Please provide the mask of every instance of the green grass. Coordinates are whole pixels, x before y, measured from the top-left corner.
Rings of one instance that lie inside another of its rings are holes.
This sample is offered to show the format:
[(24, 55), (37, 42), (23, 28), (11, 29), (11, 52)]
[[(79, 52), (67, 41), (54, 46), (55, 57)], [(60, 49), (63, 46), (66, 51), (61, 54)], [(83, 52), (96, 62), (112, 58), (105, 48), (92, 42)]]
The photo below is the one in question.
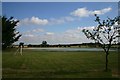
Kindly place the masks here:
[(104, 71), (105, 65), (105, 56), (104, 52), (100, 51), (102, 52), (84, 52), (54, 52), (42, 51), (24, 50), (23, 52), (23, 56), (19, 55), (21, 54), (14, 55), (15, 50), (11, 50), (7, 51), (4, 51), (2, 57), (3, 75), (2, 73), (3, 78), (40, 78), (113, 78), (117, 77), (118, 59), (118, 54), (115, 52), (111, 52), (111, 54), (109, 56), (109, 67), (111, 70), (107, 72)]

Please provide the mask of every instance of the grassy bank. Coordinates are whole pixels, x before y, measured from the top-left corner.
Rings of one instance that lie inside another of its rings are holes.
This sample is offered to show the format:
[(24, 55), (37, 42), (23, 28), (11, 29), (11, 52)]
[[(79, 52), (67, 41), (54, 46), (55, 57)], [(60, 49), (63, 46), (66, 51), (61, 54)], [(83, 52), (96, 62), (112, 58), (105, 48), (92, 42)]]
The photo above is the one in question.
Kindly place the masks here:
[(23, 52), (23, 56), (19, 55), (21, 54), (14, 55), (15, 50), (10, 50), (8, 51), (4, 51), (3, 54), (2, 58), (3, 64), (2, 63), (3, 69), (3, 77), (6, 78), (43, 78), (87, 78), (103, 78), (107, 77), (108, 78), (112, 78), (117, 77), (118, 59), (118, 54), (115, 52), (111, 52), (111, 54), (109, 56), (109, 67), (111, 70), (107, 72), (104, 72), (105, 64), (105, 56), (104, 52), (100, 51), (102, 52), (84, 52), (54, 52), (42, 51), (24, 50)]

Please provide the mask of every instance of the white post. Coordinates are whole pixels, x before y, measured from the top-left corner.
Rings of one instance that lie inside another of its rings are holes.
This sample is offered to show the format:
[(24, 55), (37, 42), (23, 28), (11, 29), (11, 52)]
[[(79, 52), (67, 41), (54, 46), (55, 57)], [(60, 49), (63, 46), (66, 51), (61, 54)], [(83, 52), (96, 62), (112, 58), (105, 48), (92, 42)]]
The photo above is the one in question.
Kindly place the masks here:
[(20, 53), (22, 56), (22, 44), (20, 47)]

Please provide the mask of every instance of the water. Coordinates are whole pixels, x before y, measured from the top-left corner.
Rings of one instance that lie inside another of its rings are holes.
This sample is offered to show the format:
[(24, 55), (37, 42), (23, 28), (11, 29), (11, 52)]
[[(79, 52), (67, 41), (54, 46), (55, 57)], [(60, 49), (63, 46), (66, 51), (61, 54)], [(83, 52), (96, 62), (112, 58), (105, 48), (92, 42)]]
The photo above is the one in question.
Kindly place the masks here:
[[(27, 49), (40, 51), (103, 51), (103, 49), (101, 48), (24, 48)], [(109, 51), (116, 51), (114, 50), (110, 49), (112, 50)]]

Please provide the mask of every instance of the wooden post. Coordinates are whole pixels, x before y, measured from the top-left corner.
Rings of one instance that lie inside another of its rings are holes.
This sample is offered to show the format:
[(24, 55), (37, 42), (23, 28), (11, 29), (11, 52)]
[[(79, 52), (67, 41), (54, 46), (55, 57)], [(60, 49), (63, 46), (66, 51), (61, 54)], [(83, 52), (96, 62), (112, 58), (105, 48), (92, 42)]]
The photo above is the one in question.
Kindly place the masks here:
[(23, 51), (22, 47), (23, 49), (23, 44), (25, 44), (21, 42), (20, 44), (19, 42), (19, 46), (16, 52), (15, 51), (15, 56), (18, 52), (19, 53), (22, 55)]
[(19, 47), (15, 53), (15, 56), (19, 50)]
[(20, 53), (22, 56), (22, 45), (20, 45)]

